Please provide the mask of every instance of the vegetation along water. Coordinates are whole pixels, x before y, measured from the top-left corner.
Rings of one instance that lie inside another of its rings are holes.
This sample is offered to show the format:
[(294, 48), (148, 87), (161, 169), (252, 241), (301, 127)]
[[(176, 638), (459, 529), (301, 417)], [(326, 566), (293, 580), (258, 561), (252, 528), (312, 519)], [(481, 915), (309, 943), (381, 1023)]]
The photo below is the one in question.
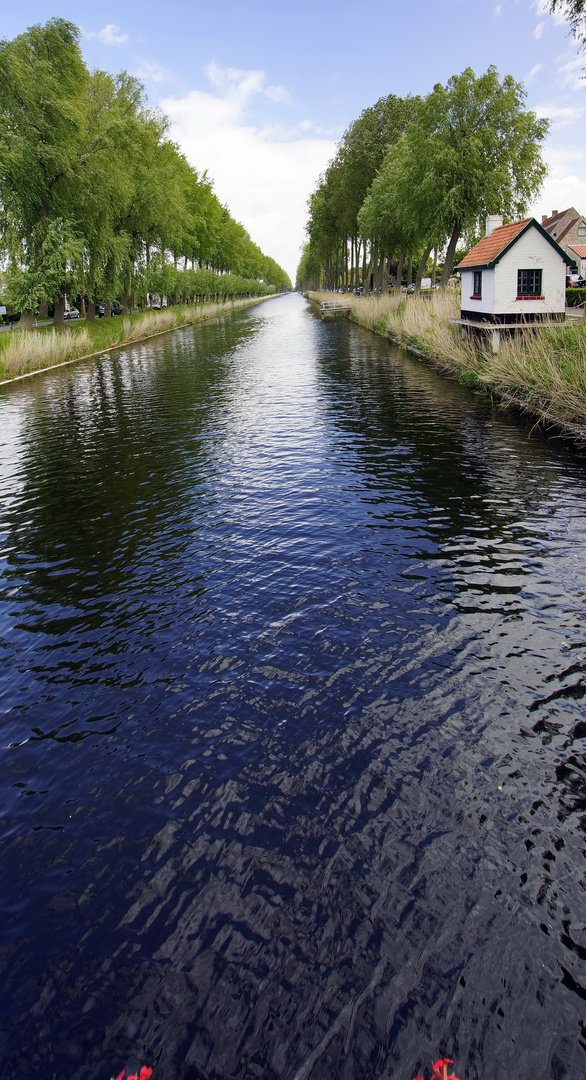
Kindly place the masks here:
[(316, 305), (333, 300), (348, 307), (352, 319), (411, 351), (472, 388), (487, 393), (502, 403), (519, 408), (547, 429), (563, 432), (583, 447), (586, 443), (586, 319), (581, 315), (574, 321), (505, 340), (496, 354), (479, 339), (463, 339), (456, 321), (460, 311), (460, 292), (451, 290), (436, 292), (422, 296), (406, 296), (395, 289), (391, 295), (362, 297), (316, 292), (307, 294)]
[(292, 294), (0, 389), (2, 548), (0, 615), (2, 627), (2, 1024), (0, 1054), (5, 1075), (79, 1080), (153, 1067), (153, 1076), (424, 1076), (437, 1056), (453, 1057), (457, 1076), (487, 1080), (580, 1075), (584, 1055), (583, 862), (586, 465), (572, 446), (551, 440), (350, 321), (323, 322), (304, 298)]
[[(0, 333), (0, 619), (3, 752), (0, 954), (2, 961), (0, 1059), (5, 1076), (77, 1080), (129, 1073), (145, 1080), (364, 1078), (446, 1074), (449, 1060), (464, 1080), (559, 1080), (582, 1075), (586, 1042), (583, 856), (586, 623), (585, 320), (505, 342), (495, 357), (454, 329), (460, 298), (448, 289), (454, 265), (477, 244), (484, 215), (525, 215), (546, 173), (540, 153), (549, 123), (525, 109), (523, 86), (491, 67), (479, 77), (468, 67), (423, 97), (384, 96), (349, 126), (312, 196), (297, 285), (317, 300), (345, 289), (352, 319), (327, 322), (292, 287), (286, 272), (259, 248), (180, 151), (136, 78), (87, 70), (75, 25), (57, 17), (0, 46), (0, 302), (14, 328)], [(400, 346), (407, 346), (458, 378), (447, 381)], [(567, 9), (578, 34), (585, 3), (573, 0)]]

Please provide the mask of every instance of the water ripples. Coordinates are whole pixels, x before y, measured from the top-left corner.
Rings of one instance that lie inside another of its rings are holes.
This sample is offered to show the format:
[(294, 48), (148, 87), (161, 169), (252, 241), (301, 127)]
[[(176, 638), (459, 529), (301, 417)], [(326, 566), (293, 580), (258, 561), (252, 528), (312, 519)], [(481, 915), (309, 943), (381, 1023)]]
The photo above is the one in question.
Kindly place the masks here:
[(579, 1075), (586, 1046), (586, 944), (582, 916), (586, 636), (583, 460), (564, 445), (549, 441), (347, 322), (321, 324), (298, 297), (289, 297), (4, 391), (0, 482), (3, 772), (2, 959), (4, 1027), (1, 1054), (7, 1075), (87, 1078), (148, 1059), (160, 1077), (275, 1077), (295, 1080), (414, 1074), (445, 1051), (468, 1080)]

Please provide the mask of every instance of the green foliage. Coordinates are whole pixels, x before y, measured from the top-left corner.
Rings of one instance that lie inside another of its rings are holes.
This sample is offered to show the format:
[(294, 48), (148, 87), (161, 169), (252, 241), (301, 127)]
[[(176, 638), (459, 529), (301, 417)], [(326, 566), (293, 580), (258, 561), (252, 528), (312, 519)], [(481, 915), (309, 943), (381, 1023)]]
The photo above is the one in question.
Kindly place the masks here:
[(27, 246), (23, 247), (23, 259), (12, 259), (5, 274), (3, 294), (8, 305), (15, 311), (24, 310), (35, 311), (44, 297), (53, 299), (67, 292), (76, 291), (77, 276), (71, 268), (81, 265), (82, 242), (69, 221), (43, 221), (32, 228)]
[(228, 295), (254, 291), (242, 282), (263, 282), (261, 292), (292, 287), (287, 274), (254, 244), (245, 228), (221, 205), (205, 172), (201, 178), (167, 136), (168, 120), (147, 104), (142, 85), (126, 73), (114, 77), (102, 71), (88, 72), (80, 53), (78, 28), (62, 19), (52, 19), (45, 26), (35, 25), (12, 41), (0, 42), (0, 251), (8, 261), (6, 285), (9, 295), (25, 309), (34, 310), (42, 300), (53, 302), (66, 291), (106, 300), (155, 291), (172, 298), (186, 288), (175, 280), (180, 259), (183, 266), (235, 274), (240, 281), (201, 290), (207, 295)]
[(423, 99), (384, 98), (350, 127), (333, 162), (328, 167), (311, 199), (308, 228), (309, 248), (299, 273), (317, 259), (320, 269), (316, 279), (335, 289), (346, 268), (349, 238), (359, 235), (365, 256), (369, 252), (368, 277), (377, 268), (379, 286), (384, 286), (386, 269), (392, 260), (416, 259), (422, 273), (431, 249), (446, 249), (442, 278), (444, 284), (451, 274), (457, 240), (463, 234), (468, 247), (481, 219), (488, 213), (501, 213), (510, 219), (522, 214), (540, 189), (546, 170), (541, 157), (541, 146), (549, 124), (524, 108), (525, 90), (509, 75), (502, 80), (493, 66), (478, 78), (470, 68), (452, 77), (444, 87), (440, 83)]
[(358, 215), (367, 192), (383, 160), (386, 148), (394, 143), (415, 119), (420, 102), (419, 98), (409, 96), (404, 99), (389, 95), (378, 100), (375, 105), (366, 109), (344, 134), (336, 155), (320, 179), (318, 187), (309, 200), (310, 215), (307, 229), (309, 240), (310, 261), (302, 260), (296, 277), (300, 288), (318, 285), (321, 277), (327, 280), (329, 287), (336, 287), (344, 276), (348, 260), (348, 245), (352, 247), (356, 266), (363, 241)]
[(586, 288), (572, 287), (568, 287), (566, 290), (566, 295), (567, 305), (570, 307), (576, 307), (586, 303)]
[(581, 44), (582, 49), (586, 49), (586, 0), (549, 0), (548, 7), (552, 13), (560, 11), (569, 22), (574, 36)]

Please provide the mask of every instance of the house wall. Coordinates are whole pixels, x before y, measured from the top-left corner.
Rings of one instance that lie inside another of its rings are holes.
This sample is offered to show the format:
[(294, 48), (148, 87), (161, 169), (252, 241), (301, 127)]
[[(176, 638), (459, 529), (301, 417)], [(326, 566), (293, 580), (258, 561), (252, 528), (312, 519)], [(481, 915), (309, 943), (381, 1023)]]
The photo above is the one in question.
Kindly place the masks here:
[(495, 270), (482, 269), (482, 296), (480, 300), (472, 299), (474, 282), (474, 271), (463, 269), (461, 273), (461, 308), (473, 315), (480, 314), (491, 314), (495, 311), (494, 304), (494, 284)]
[(542, 223), (548, 232), (571, 258), (576, 258), (570, 249), (571, 245), (586, 243), (586, 217), (581, 215), (575, 208), (571, 207), (557, 216), (548, 218)]
[[(565, 289), (566, 267), (560, 256), (537, 230), (532, 227), (519, 238), (497, 264), (494, 271), (495, 275), (494, 311), (499, 314), (510, 314), (518, 317), (546, 313), (565, 313)], [(522, 269), (539, 269), (542, 268), (542, 291), (544, 299), (517, 300), (517, 270)]]

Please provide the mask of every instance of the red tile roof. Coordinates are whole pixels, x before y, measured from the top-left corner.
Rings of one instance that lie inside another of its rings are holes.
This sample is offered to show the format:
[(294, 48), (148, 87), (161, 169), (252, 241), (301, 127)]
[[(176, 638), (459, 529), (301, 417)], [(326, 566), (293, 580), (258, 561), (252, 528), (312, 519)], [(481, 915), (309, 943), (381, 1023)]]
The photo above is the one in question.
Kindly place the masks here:
[(533, 219), (529, 218), (522, 221), (508, 224), (497, 228), (488, 236), (483, 237), (475, 247), (458, 263), (458, 268), (470, 266), (484, 266), (493, 261), (515, 238), (527, 225)]
[(586, 259), (586, 244), (581, 245), (569, 245), (571, 251), (575, 253), (578, 257), (582, 259)]

